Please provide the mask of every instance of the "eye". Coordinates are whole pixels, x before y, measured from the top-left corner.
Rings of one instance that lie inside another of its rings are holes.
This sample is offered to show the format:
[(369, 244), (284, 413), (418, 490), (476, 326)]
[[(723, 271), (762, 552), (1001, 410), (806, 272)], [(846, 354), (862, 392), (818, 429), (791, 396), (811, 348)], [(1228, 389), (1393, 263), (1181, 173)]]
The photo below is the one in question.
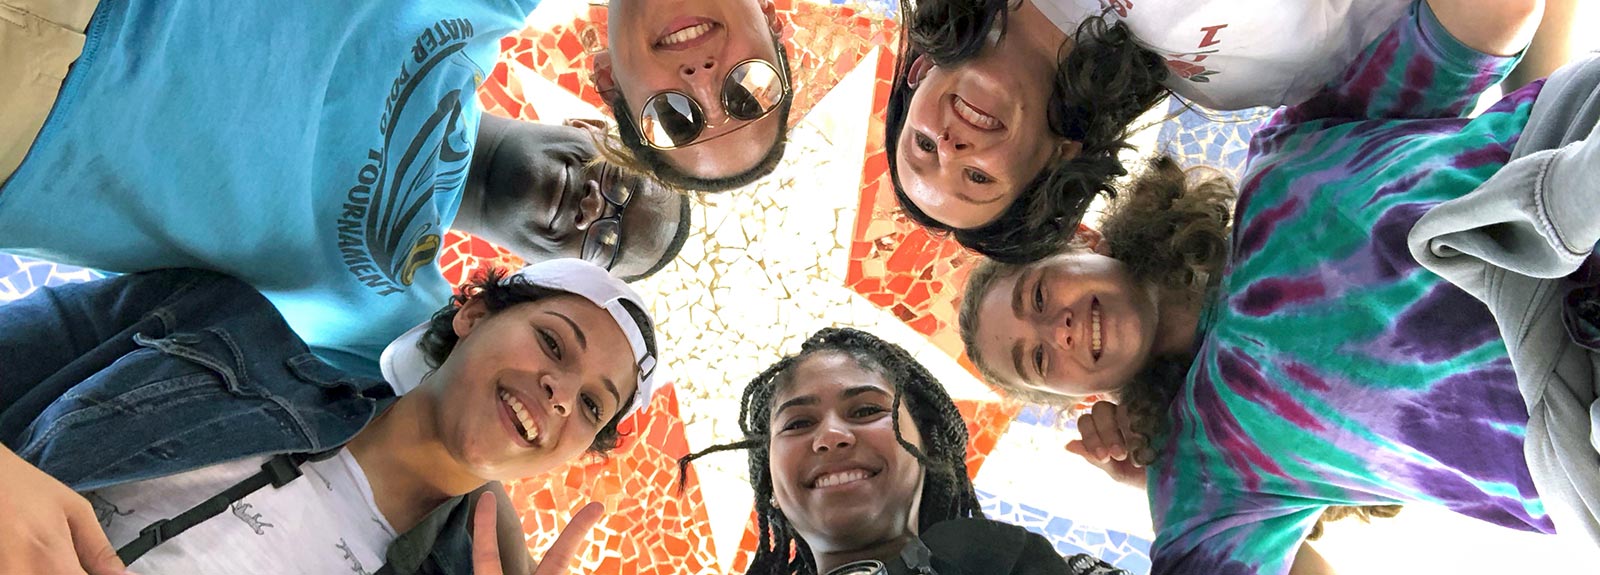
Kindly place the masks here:
[(1045, 355), (1043, 346), (1036, 346), (1034, 353), (1034, 364), (1037, 374), (1042, 377), (1045, 373)]
[(982, 185), (991, 183), (995, 180), (984, 174), (975, 170), (966, 170), (966, 177), (971, 183)]
[(1037, 313), (1044, 313), (1044, 295), (1042, 287), (1042, 282), (1036, 282), (1033, 292), (1034, 306)]
[(851, 412), (852, 417), (859, 418), (865, 418), (882, 413), (885, 413), (889, 410), (881, 406), (873, 404), (867, 404), (856, 408)]
[(812, 423), (809, 419), (801, 418), (795, 418), (786, 423), (781, 429), (780, 431), (788, 431), (801, 429), (808, 426)]
[(560, 344), (556, 337), (546, 330), (539, 330), (538, 334), (548, 354), (554, 359), (558, 361), (562, 360), (563, 356)]
[(599, 402), (594, 399), (594, 396), (586, 394), (582, 398), (584, 405), (596, 422), (602, 420), (603, 413), (603, 409)]
[(931, 154), (935, 152), (937, 147), (932, 139), (920, 133), (916, 133), (914, 136), (914, 142), (917, 148), (923, 152)]

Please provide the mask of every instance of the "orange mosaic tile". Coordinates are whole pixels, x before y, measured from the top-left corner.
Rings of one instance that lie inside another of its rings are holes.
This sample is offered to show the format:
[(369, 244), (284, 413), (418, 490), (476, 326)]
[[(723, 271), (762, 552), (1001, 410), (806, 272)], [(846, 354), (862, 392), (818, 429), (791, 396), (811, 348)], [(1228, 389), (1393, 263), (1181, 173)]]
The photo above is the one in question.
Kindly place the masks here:
[(609, 511), (573, 563), (576, 573), (720, 574), (708, 518), (699, 484), (691, 471), (680, 494), (676, 459), (687, 453), (675, 390), (667, 384), (655, 394), (649, 408), (624, 422), (626, 434), (621, 445), (606, 458), (585, 458), (544, 476), (507, 483), (507, 491), (522, 517), (530, 551), (536, 557), (553, 543), (575, 510), (590, 501), (602, 501)]

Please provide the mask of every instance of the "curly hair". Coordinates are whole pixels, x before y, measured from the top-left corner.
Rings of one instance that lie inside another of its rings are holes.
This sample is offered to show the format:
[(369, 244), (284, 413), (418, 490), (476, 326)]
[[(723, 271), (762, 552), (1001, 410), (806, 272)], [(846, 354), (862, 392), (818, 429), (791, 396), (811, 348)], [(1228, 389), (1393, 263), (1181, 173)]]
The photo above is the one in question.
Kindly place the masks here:
[(977, 228), (957, 229), (931, 218), (911, 201), (898, 177), (898, 140), (907, 119), (914, 90), (909, 83), (910, 63), (924, 54), (940, 66), (953, 66), (980, 53), (992, 28), (1004, 33), (1011, 3), (1004, 0), (924, 0), (915, 4), (901, 0), (902, 14), (908, 14), (888, 105), (885, 138), (890, 173), (898, 204), (909, 219), (927, 228), (951, 234), (961, 245), (998, 261), (1017, 264), (1033, 262), (1061, 251), (1097, 193), (1114, 196), (1113, 180), (1127, 173), (1118, 159), (1119, 152), (1132, 147), (1127, 143), (1131, 123), (1170, 93), (1162, 84), (1168, 74), (1162, 57), (1140, 46), (1125, 23), (1108, 23), (1103, 15), (1087, 17), (1074, 32), (1073, 41), (1063, 45), (1047, 110), (1047, 124), (1054, 135), (1083, 144), (1077, 157), (1053, 161), (1023, 187), (1015, 201), (994, 220)]
[[(746, 186), (770, 174), (782, 160), (788, 137), (788, 119), (794, 97), (791, 89), (790, 95), (783, 100), (773, 112), (778, 127), (774, 142), (765, 156), (751, 168), (739, 173), (719, 178), (704, 178), (689, 174), (670, 163), (660, 151), (646, 145), (631, 114), (632, 109), (619, 90), (606, 102), (616, 123), (621, 147), (616, 146), (609, 138), (598, 146), (602, 156), (614, 163), (652, 174), (657, 181), (677, 189), (705, 192), (722, 192)], [(774, 35), (773, 40), (778, 61), (777, 67), (787, 80), (793, 75), (780, 36)]]
[[(1110, 257), (1124, 263), (1137, 285), (1153, 285), (1162, 293), (1187, 294), (1189, 304), (1201, 300), (1210, 279), (1222, 271), (1228, 252), (1233, 187), (1222, 173), (1205, 168), (1183, 169), (1170, 156), (1151, 157), (1145, 170), (1110, 202), (1103, 225), (1103, 241)], [(989, 260), (981, 262), (968, 277), (957, 321), (966, 353), (989, 384), (1008, 396), (1034, 403), (1070, 405), (1080, 399), (1033, 390), (1000, 378), (976, 347), (980, 303), (999, 280), (1018, 275), (1025, 266)], [(1183, 358), (1176, 383), (1180, 383), (1188, 365), (1188, 358)], [(1069, 243), (1064, 251), (1086, 251), (1088, 247)], [(1158, 369), (1159, 357), (1147, 369)]]
[[(1137, 284), (1154, 286), (1162, 292), (1187, 296), (1185, 303), (1200, 303), (1214, 278), (1219, 278), (1226, 266), (1231, 238), (1232, 206), (1237, 194), (1224, 174), (1208, 168), (1183, 169), (1170, 156), (1151, 157), (1145, 170), (1109, 205), (1101, 232), (1108, 256), (1121, 261)], [(1195, 358), (1186, 354), (1153, 357), (1118, 393), (1118, 402), (1129, 414), (1133, 430), (1156, 444), (1167, 434), (1169, 408), (1180, 391)], [(989, 385), (1005, 396), (1026, 402), (1069, 407), (1082, 399), (1043, 392), (998, 377), (974, 346), (980, 321), (978, 306), (999, 280), (1019, 274), (1025, 266), (983, 261), (969, 276), (957, 321), (967, 354)], [(1327, 508), (1314, 526), (1310, 539), (1320, 538), (1324, 522), (1347, 518), (1392, 517), (1400, 511), (1397, 505), (1383, 506), (1334, 506)], [(1143, 465), (1153, 464), (1157, 451), (1147, 447), (1134, 452), (1134, 459)], [(1073, 250), (1084, 250), (1084, 246), (1069, 246)]]
[(847, 328), (825, 328), (812, 335), (802, 346), (800, 353), (782, 358), (747, 384), (742, 395), (739, 423), (744, 440), (716, 446), (680, 458), (680, 483), (686, 480), (688, 463), (706, 455), (733, 450), (746, 449), (751, 481), (755, 494), (759, 543), (747, 573), (754, 575), (814, 575), (818, 572), (809, 548), (778, 508), (772, 504), (773, 488), (770, 467), (770, 418), (775, 396), (791, 382), (795, 368), (807, 359), (820, 354), (835, 353), (847, 355), (865, 369), (879, 374), (895, 387), (890, 413), (898, 413), (904, 404), (922, 435), (924, 447), (920, 449), (903, 438), (898, 416), (892, 419), (897, 442), (924, 466), (924, 488), (919, 510), (919, 532), (948, 519), (983, 516), (965, 464), (968, 436), (965, 422), (941, 384), (904, 349), (863, 331)]
[[(460, 339), (454, 329), (453, 322), (460, 308), (473, 301), (483, 301), (490, 316), (515, 305), (563, 295), (573, 295), (565, 291), (540, 287), (519, 276), (508, 276), (508, 271), (498, 268), (489, 268), (461, 287), (445, 306), (431, 316), (428, 327), (416, 345), (423, 351), (428, 364), (435, 369), (444, 363)], [(631, 394), (622, 403), (614, 416), (599, 431), (588, 449), (591, 453), (603, 455), (615, 448), (620, 442), (619, 423), (632, 409), (635, 399)], [(651, 326), (648, 315), (630, 302), (622, 301), (623, 306), (639, 326)], [(642, 330), (647, 348), (652, 356), (656, 356), (657, 348), (653, 330), (647, 327)]]

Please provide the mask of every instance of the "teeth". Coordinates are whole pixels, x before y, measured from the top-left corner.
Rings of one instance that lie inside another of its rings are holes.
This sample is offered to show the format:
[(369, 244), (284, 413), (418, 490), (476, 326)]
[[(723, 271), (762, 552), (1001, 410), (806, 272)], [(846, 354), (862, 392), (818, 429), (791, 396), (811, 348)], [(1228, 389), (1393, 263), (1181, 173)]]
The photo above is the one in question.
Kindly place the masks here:
[(1099, 307), (1095, 306), (1091, 311), (1091, 350), (1096, 358), (1101, 355), (1103, 342), (1101, 318), (1101, 313)]
[(714, 26), (709, 23), (705, 23), (689, 27), (669, 35), (661, 40), (660, 44), (665, 45), (674, 45), (690, 41), (698, 38), (711, 30)]
[(979, 112), (959, 97), (954, 98), (954, 107), (957, 113), (968, 122), (985, 129), (995, 129), (1000, 127), (1000, 123), (997, 119)]
[(520, 400), (502, 389), (499, 393), (500, 399), (511, 409), (518, 419), (524, 431), (524, 438), (530, 442), (536, 441), (538, 437), (538, 431), (531, 416), (530, 416), (526, 407)]
[(815, 487), (820, 488), (830, 487), (867, 479), (872, 475), (863, 470), (852, 470), (850, 471), (840, 472), (831, 474), (818, 478), (815, 482)]

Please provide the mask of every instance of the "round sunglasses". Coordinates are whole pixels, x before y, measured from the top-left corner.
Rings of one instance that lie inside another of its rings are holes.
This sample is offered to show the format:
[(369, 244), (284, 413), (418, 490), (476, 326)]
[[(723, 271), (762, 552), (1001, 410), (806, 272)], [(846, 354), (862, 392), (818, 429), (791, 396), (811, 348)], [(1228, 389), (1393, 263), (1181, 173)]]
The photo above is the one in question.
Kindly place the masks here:
[[(700, 139), (707, 125), (703, 107), (697, 100), (685, 93), (675, 90), (667, 90), (654, 95), (646, 101), (640, 113), (640, 121), (637, 126), (641, 140), (652, 149), (665, 150), (681, 148), (713, 139), (718, 136)], [(722, 84), (721, 103), (728, 116), (740, 121), (754, 121), (767, 116), (790, 96), (790, 88), (787, 77), (769, 62), (756, 58), (741, 62), (730, 69)]]

